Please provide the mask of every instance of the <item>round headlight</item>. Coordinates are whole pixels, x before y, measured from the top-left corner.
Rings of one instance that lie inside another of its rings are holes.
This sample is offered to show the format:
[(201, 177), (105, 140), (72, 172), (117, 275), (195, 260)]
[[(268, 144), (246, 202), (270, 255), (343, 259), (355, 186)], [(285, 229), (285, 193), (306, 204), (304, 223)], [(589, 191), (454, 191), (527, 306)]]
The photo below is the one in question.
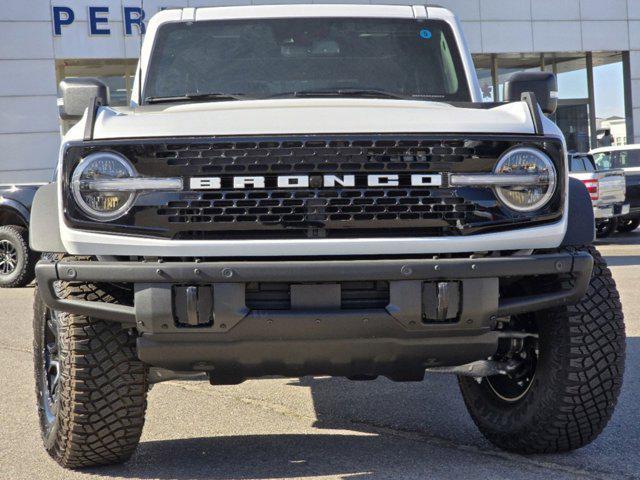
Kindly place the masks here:
[(89, 155), (80, 161), (73, 174), (71, 181), (71, 185), (74, 198), (79, 207), (92, 219), (100, 221), (112, 221), (126, 214), (135, 200), (135, 192), (110, 191), (95, 187), (102, 180), (109, 180), (135, 177), (136, 173), (129, 161), (117, 154), (110, 152), (98, 152)]
[(557, 175), (555, 167), (550, 158), (542, 152), (532, 148), (517, 148), (506, 153), (497, 163), (494, 173), (499, 174), (538, 174), (539, 181), (531, 185), (505, 186), (496, 187), (495, 191), (498, 197), (508, 208), (520, 212), (528, 212), (538, 210), (548, 203), (555, 191), (557, 182)]

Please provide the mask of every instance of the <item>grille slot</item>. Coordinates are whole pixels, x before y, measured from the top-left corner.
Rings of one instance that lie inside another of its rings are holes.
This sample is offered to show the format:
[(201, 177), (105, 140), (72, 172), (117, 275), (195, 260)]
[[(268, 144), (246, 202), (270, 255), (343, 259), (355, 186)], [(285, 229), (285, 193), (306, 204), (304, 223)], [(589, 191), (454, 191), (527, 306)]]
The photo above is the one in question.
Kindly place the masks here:
[(346, 282), (342, 283), (341, 296), (341, 301), (342, 309), (382, 309), (388, 306), (390, 302), (389, 282), (385, 281), (364, 281), (362, 282)]
[(252, 310), (289, 310), (291, 307), (291, 299), (290, 284), (286, 283), (264, 282), (253, 282), (246, 284), (245, 290), (245, 298), (247, 307)]
[[(389, 283), (385, 281), (360, 281), (358, 282), (341, 282), (341, 309), (347, 310), (358, 309), (384, 309), (390, 302)], [(254, 310), (289, 310), (291, 306), (291, 285), (287, 283), (261, 282), (254, 282), (246, 285), (245, 293), (247, 308)]]

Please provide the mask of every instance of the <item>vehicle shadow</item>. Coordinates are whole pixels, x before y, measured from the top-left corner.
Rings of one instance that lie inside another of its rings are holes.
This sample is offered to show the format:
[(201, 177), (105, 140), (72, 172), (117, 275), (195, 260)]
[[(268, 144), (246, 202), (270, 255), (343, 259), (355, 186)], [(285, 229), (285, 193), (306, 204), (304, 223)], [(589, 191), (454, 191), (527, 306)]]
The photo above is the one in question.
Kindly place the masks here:
[[(86, 472), (98, 475), (125, 478), (192, 480), (273, 479), (320, 477), (382, 479), (403, 478), (425, 479), (424, 472), (443, 470), (442, 453), (430, 458), (429, 447), (420, 444), (409, 450), (395, 448), (395, 440), (375, 435), (328, 434), (295, 434), (206, 437), (142, 443), (135, 458), (120, 468), (93, 469)], [(449, 478), (471, 478), (476, 467), (471, 459), (458, 458), (455, 465), (445, 467), (453, 475)]]
[(602, 245), (635, 245), (640, 244), (640, 230), (637, 230), (633, 232), (623, 233), (616, 233), (610, 236), (604, 238), (600, 238), (596, 239), (595, 243), (597, 246)]
[[(415, 384), (397, 384), (384, 380), (360, 384), (339, 379), (303, 379), (301, 383), (310, 387), (318, 419), (315, 428), (334, 428), (341, 425), (340, 419), (348, 419), (355, 430), (360, 425), (375, 425), (407, 431), (416, 431), (434, 438), (450, 442), (452, 447), (474, 446), (481, 450), (494, 450), (493, 446), (479, 433), (468, 414), (459, 392), (456, 379), (450, 376), (430, 375), (423, 382)], [(591, 444), (576, 451), (564, 454), (527, 456), (531, 459), (587, 470), (629, 475), (635, 478), (640, 470), (640, 425), (637, 414), (640, 391), (640, 380), (637, 374), (637, 368), (640, 364), (640, 337), (627, 338), (626, 365), (623, 387), (615, 413), (604, 432)]]
[[(592, 471), (609, 478), (620, 475), (634, 478), (640, 470), (640, 424), (637, 420), (637, 399), (640, 395), (640, 382), (635, 369), (640, 363), (640, 337), (628, 338), (625, 382), (617, 409), (608, 427), (594, 443), (577, 451), (560, 455), (529, 456), (520, 464), (518, 456), (502, 456), (478, 433), (465, 409), (454, 377), (433, 375), (419, 383), (396, 383), (383, 379), (367, 382), (356, 382), (335, 378), (306, 378), (291, 381), (290, 386), (310, 389), (317, 416), (315, 426), (319, 431), (313, 434), (243, 435), (177, 439), (143, 442), (134, 458), (124, 466), (96, 469), (91, 472), (107, 476), (170, 479), (240, 479), (295, 478), (321, 476), (380, 478), (425, 478), (426, 472), (435, 478), (452, 478), (483, 479), (500, 471), (509, 478), (547, 478), (550, 470)], [(340, 432), (323, 433), (324, 429), (340, 429)]]
[(640, 265), (640, 255), (606, 255), (606, 261), (608, 266), (612, 267), (627, 266), (631, 266)]

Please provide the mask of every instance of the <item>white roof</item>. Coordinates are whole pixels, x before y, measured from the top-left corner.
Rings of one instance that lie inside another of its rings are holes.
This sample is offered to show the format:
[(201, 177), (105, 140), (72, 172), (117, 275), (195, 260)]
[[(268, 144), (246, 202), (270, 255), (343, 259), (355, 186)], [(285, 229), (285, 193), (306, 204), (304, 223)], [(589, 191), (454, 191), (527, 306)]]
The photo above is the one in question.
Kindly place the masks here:
[(630, 145), (616, 146), (602, 147), (594, 149), (589, 152), (590, 154), (605, 153), (609, 152), (618, 151), (636, 150), (640, 149), (640, 144), (628, 144)]
[(405, 18), (425, 18), (449, 20), (455, 17), (449, 10), (442, 7), (428, 6), (421, 4), (412, 5), (408, 4), (351, 4), (347, 2), (343, 3), (285, 4), (257, 5), (212, 6), (193, 8), (194, 7), (167, 9), (160, 12), (153, 17), (152, 21), (160, 23), (167, 21), (193, 21), (252, 18), (284, 18), (307, 17), (364, 17)]

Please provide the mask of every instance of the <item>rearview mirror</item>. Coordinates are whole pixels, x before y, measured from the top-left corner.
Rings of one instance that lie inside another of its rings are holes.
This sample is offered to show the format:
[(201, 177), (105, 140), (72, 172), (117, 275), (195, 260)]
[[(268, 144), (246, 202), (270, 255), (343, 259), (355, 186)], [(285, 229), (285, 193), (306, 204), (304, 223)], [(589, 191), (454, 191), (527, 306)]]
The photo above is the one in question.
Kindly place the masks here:
[(60, 82), (59, 89), (61, 97), (58, 101), (60, 118), (64, 120), (77, 120), (81, 118), (85, 111), (91, 104), (93, 98), (97, 98), (100, 105), (105, 106), (109, 104), (109, 90), (107, 86), (97, 79), (93, 78), (67, 78)]
[(509, 80), (505, 85), (505, 99), (509, 102), (520, 101), (523, 92), (533, 92), (543, 112), (547, 115), (552, 115), (557, 110), (558, 96), (557, 78), (553, 73), (543, 72), (520, 72), (511, 76)]

